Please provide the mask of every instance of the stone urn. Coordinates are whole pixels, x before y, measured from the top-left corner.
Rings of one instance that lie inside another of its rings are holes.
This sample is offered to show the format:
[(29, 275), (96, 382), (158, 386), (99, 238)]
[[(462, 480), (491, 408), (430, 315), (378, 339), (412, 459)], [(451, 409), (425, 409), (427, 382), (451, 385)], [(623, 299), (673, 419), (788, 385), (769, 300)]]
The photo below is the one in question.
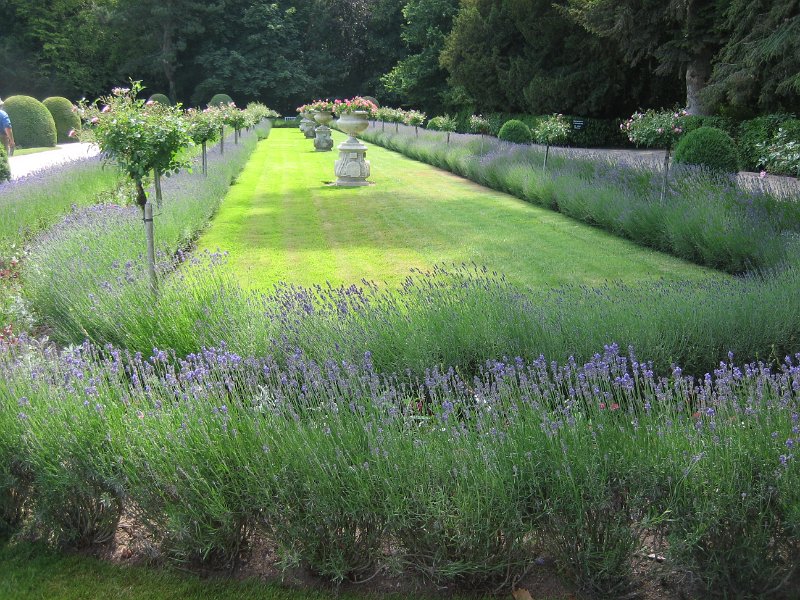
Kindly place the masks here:
[(314, 118), (319, 124), (315, 131), (316, 136), (314, 142), (315, 149), (320, 152), (331, 151), (333, 146), (333, 142), (331, 134), (331, 129), (327, 126), (334, 118), (331, 111), (320, 111), (314, 114)]
[(343, 187), (356, 187), (370, 185), (366, 180), (370, 175), (370, 163), (366, 159), (367, 147), (358, 140), (356, 136), (366, 130), (369, 125), (367, 111), (357, 111), (352, 113), (343, 113), (337, 121), (337, 126), (349, 136), (347, 140), (338, 146), (339, 158), (335, 164), (335, 172), (337, 179), (335, 185)]
[(300, 114), (303, 117), (301, 123), (301, 129), (307, 139), (313, 139), (315, 136), (315, 129), (316, 125), (314, 120), (312, 118), (312, 112), (304, 112)]

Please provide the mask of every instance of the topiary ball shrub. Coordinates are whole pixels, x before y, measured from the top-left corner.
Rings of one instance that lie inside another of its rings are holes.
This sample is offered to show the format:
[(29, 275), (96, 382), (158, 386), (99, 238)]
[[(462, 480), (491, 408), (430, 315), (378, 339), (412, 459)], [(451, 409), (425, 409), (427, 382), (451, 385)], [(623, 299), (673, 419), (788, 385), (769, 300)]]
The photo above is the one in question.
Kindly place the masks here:
[(16, 145), (22, 148), (47, 147), (54, 147), (57, 142), (57, 134), (55, 122), (50, 112), (41, 102), (32, 97), (19, 95), (10, 97), (5, 102), (4, 109), (9, 116), (11, 121)]
[(529, 127), (521, 121), (517, 120), (508, 120), (501, 128), (498, 134), (498, 139), (505, 141), (520, 144), (530, 144), (532, 141), (532, 133)]
[(67, 98), (59, 97), (50, 97), (45, 99), (42, 103), (48, 110), (54, 119), (57, 133), (57, 142), (61, 144), (75, 141), (75, 139), (69, 137), (68, 133), (72, 130), (78, 131), (81, 126), (80, 116), (73, 110), (74, 106)]
[(7, 155), (4, 146), (0, 143), (0, 183), (10, 180), (10, 167)]
[(226, 94), (216, 94), (211, 99), (208, 104), (209, 107), (218, 107), (221, 105), (228, 105), (233, 102), (232, 98)]
[(165, 94), (157, 93), (152, 95), (148, 98), (148, 102), (152, 101), (167, 106), (171, 106), (172, 104), (169, 98)]
[(674, 157), (675, 162), (684, 164), (701, 165), (718, 172), (731, 173), (737, 172), (739, 163), (737, 149), (733, 139), (721, 129), (703, 126), (688, 133), (681, 139), (675, 148)]

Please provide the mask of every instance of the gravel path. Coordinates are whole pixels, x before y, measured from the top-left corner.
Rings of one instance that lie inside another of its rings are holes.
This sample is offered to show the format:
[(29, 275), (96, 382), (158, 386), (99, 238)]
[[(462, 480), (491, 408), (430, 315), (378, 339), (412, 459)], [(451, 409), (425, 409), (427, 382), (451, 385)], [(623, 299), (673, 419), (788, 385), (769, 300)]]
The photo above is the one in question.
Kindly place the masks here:
[(55, 149), (28, 155), (10, 157), (9, 161), (12, 180), (25, 177), (35, 172), (39, 172), (64, 163), (81, 160), (95, 156), (100, 153), (96, 145), (86, 143), (72, 143), (64, 145), (58, 145)]

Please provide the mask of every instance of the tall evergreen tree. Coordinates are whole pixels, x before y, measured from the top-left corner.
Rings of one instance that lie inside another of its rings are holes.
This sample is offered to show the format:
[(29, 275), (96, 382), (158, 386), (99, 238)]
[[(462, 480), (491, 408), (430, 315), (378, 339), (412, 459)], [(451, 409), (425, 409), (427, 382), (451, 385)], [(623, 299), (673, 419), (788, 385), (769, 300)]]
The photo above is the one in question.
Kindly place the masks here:
[(715, 24), (723, 17), (724, 0), (569, 0), (566, 13), (591, 32), (615, 41), (630, 65), (635, 66), (650, 58), (657, 60), (656, 74), (681, 76), (685, 82), (686, 106), (690, 114), (707, 114), (709, 110), (702, 95), (712, 72), (712, 59), (723, 43)]
[(758, 108), (763, 111), (787, 110), (800, 112), (800, 0), (730, 0), (721, 27), (725, 40), (724, 46), (716, 58), (710, 84), (707, 90), (707, 98), (714, 103), (731, 105), (739, 111)]

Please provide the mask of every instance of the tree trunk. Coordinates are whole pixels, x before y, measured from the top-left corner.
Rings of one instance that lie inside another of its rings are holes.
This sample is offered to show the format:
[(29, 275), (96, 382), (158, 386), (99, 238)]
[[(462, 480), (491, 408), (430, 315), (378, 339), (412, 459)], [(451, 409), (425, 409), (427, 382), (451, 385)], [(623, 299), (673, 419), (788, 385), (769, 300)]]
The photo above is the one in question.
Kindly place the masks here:
[(221, 155), (224, 155), (224, 143), (225, 129), (223, 124), (220, 129), (220, 151)]
[(202, 174), (206, 177), (208, 173), (207, 168), (207, 142), (203, 140), (202, 145)]
[(689, 115), (709, 115), (711, 111), (702, 97), (702, 93), (706, 86), (711, 74), (711, 54), (708, 50), (704, 50), (695, 56), (693, 60), (687, 64), (685, 77), (687, 94), (686, 99), (686, 109)]
[(671, 153), (668, 147), (665, 152), (664, 166), (664, 170), (663, 185), (661, 195), (661, 200), (663, 203), (666, 199), (668, 191), (668, 182), (670, 162), (670, 155)]
[(142, 211), (145, 228), (147, 251), (147, 263), (151, 291), (155, 297), (158, 291), (158, 285), (155, 264), (154, 235), (153, 216), (152, 204), (147, 197), (141, 179), (135, 181), (137, 192), (137, 203), (140, 207)]
[(161, 175), (159, 169), (154, 169), (154, 183), (156, 198), (156, 204), (160, 210), (162, 206), (162, 201), (163, 201), (161, 185)]
[(549, 153), (549, 144), (546, 145), (546, 150), (543, 163), (543, 170), (545, 170), (546, 172)]

